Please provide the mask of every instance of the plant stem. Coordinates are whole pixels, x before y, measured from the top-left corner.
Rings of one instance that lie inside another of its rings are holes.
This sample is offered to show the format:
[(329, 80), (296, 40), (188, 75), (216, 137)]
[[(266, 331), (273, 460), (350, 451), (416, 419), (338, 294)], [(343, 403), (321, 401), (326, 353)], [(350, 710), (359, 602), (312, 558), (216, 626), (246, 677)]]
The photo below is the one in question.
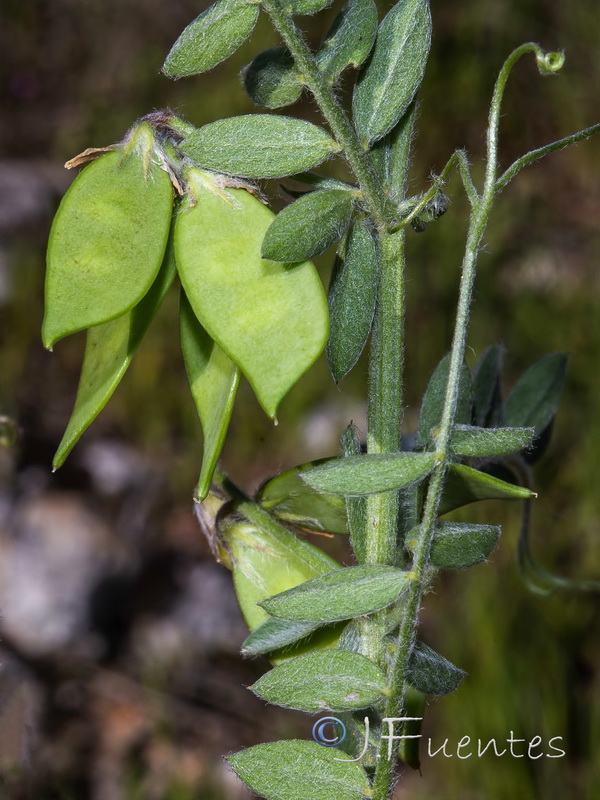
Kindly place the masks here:
[[(505, 62), (495, 85), (490, 111), (487, 135), (487, 158), (484, 189), (481, 198), (474, 206), (470, 221), (462, 266), (457, 313), (450, 359), (449, 375), (440, 430), (436, 443), (437, 463), (431, 475), (424, 506), (419, 542), (414, 554), (413, 567), (414, 578), (405, 602), (403, 619), (400, 628), (389, 696), (384, 716), (397, 717), (404, 702), (405, 685), (409, 660), (415, 640), (420, 609), (427, 586), (427, 565), (442, 496), (449, 453), (449, 447), (458, 399), (460, 374), (465, 355), (466, 339), (478, 251), (486, 228), (494, 198), (497, 168), (498, 131), (501, 103), (507, 79), (514, 64), (525, 53), (534, 52), (539, 63), (545, 56), (536, 44), (526, 44), (514, 51)], [(397, 747), (392, 747), (392, 757), (388, 759), (388, 742), (382, 739), (373, 783), (373, 800), (386, 800), (390, 795)]]
[(447, 162), (439, 176), (435, 177), (433, 184), (428, 191), (424, 194), (416, 205), (412, 207), (409, 214), (405, 217), (395, 226), (394, 230), (400, 230), (405, 227), (426, 208), (428, 204), (442, 188), (447, 180), (454, 165), (458, 163), (460, 176), (468, 198), (472, 207), (475, 207), (480, 199), (472, 179), (466, 154), (463, 150), (456, 150)]
[(262, 5), (269, 16), (291, 54), (306, 86), (313, 95), (335, 138), (343, 149), (344, 154), (358, 182), (369, 213), (378, 229), (383, 230), (387, 227), (387, 219), (384, 202), (384, 192), (377, 179), (370, 159), (362, 147), (357, 134), (345, 111), (338, 101), (330, 84), (318, 69), (315, 59), (302, 34), (297, 27), (288, 11), (283, 8), (279, 0), (261, 0)]
[(522, 156), (513, 163), (498, 179), (496, 183), (496, 192), (502, 191), (505, 187), (520, 170), (539, 159), (552, 152), (558, 151), (587, 138), (600, 131), (600, 122), (587, 128), (544, 146), (531, 151)]
[[(355, 130), (327, 80), (319, 71), (312, 53), (288, 12), (283, 9), (277, 0), (261, 0), (262, 4), (292, 55), (306, 85), (313, 95), (335, 138), (342, 147), (346, 158), (358, 182), (369, 214), (377, 229), (380, 264), (380, 282), (377, 307), (371, 342), (369, 384), (368, 453), (396, 452), (400, 447), (404, 332), (404, 232), (387, 233), (388, 220), (385, 208), (385, 191), (377, 177), (370, 159), (363, 149)], [(366, 562), (394, 564), (396, 552), (398, 497), (397, 492), (370, 496), (367, 501)], [(362, 652), (377, 662), (381, 662), (384, 615), (379, 613), (365, 620), (361, 626)]]

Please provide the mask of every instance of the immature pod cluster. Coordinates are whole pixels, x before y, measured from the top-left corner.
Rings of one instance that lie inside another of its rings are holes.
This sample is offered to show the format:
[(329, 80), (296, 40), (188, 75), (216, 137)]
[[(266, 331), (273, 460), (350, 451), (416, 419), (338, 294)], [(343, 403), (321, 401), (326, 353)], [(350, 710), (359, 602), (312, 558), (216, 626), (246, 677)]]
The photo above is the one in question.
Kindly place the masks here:
[[(203, 465), (196, 496), (201, 501), (207, 494), (227, 430), (241, 373), (248, 379), (266, 413), (274, 420), (280, 400), (323, 351), (329, 331), (327, 300), (315, 268), (310, 261), (290, 265), (261, 257), (262, 241), (275, 216), (253, 192), (252, 187), (231, 176), (196, 168), (179, 154), (180, 135), (168, 126), (173, 115), (152, 115), (135, 126), (122, 143), (101, 151), (89, 151), (90, 157), (99, 156), (83, 169), (64, 197), (53, 224), (49, 244), (43, 341), (48, 348), (65, 335), (88, 328), (87, 345), (75, 407), (53, 463), (57, 469), (114, 392), (177, 273), (183, 286), (180, 318), (182, 347), (192, 393), (204, 433)], [(183, 197), (174, 209), (174, 186)]]

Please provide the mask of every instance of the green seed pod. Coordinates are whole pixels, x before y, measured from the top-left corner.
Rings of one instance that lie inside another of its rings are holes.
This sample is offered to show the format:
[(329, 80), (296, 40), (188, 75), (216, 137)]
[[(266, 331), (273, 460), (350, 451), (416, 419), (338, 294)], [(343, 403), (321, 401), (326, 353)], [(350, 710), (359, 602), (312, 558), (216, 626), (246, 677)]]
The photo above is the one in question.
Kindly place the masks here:
[(173, 193), (170, 177), (162, 166), (162, 154), (158, 151), (151, 126), (144, 122), (135, 128), (125, 143), (86, 166), (64, 196), (54, 220), (49, 237), (45, 294), (46, 308), (42, 329), (43, 344), (49, 349), (64, 336), (116, 318), (130, 311), (146, 294), (158, 274), (166, 248), (171, 220)]
[(194, 499), (198, 502), (203, 501), (209, 492), (213, 475), (225, 438), (229, 424), (239, 381), (239, 371), (236, 366), (206, 332), (197, 320), (184, 294), (181, 295), (180, 322), (182, 350), (191, 390), (200, 420), (203, 433), (203, 451), (202, 468)]
[(191, 199), (175, 222), (175, 249), (177, 265), (185, 293), (197, 318), (205, 329), (249, 380), (265, 412), (274, 419), (280, 400), (314, 362), (324, 348), (328, 332), (328, 309), (322, 285), (313, 264), (307, 261), (292, 267), (261, 259), (261, 243), (275, 215), (246, 189), (220, 189), (209, 174), (194, 169), (187, 172)]
[(84, 357), (75, 404), (65, 432), (53, 460), (53, 470), (59, 469), (82, 435), (102, 410), (120, 383), (151, 323), (175, 278), (176, 270), (171, 238), (160, 272), (148, 293), (133, 310), (114, 320), (91, 328), (88, 332)]
[[(222, 538), (229, 555), (224, 562), (232, 569), (235, 589), (239, 606), (251, 632), (271, 618), (257, 603), (315, 577), (339, 568), (339, 564), (319, 549), (282, 528), (279, 532), (265, 531), (252, 524), (237, 522), (223, 525)], [(336, 647), (343, 625), (333, 625), (322, 629), (295, 645), (286, 649), (284, 657), (278, 650), (272, 660), (276, 662), (316, 649)]]

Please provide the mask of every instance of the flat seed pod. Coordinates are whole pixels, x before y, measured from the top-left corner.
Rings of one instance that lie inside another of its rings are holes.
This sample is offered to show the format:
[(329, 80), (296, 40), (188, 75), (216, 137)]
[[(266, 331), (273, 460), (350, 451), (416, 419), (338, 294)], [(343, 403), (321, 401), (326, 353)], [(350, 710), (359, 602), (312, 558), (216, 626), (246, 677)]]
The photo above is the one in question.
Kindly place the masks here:
[(182, 349), (191, 390), (201, 423), (203, 434), (203, 456), (201, 472), (194, 499), (199, 502), (205, 499), (211, 486), (212, 478), (225, 438), (229, 424), (239, 381), (239, 369), (206, 332), (196, 318), (187, 298), (181, 293), (180, 321)]
[(173, 46), (166, 59), (162, 69), (167, 76), (177, 78), (193, 75), (209, 70), (234, 53), (252, 33), (259, 15), (259, 5), (247, 0), (218, 0), (186, 27)]
[(275, 215), (255, 197), (243, 189), (219, 190), (195, 170), (188, 176), (197, 203), (181, 211), (175, 223), (175, 250), (178, 269), (185, 292), (196, 316), (209, 334), (238, 366), (250, 382), (265, 412), (274, 419), (279, 402), (322, 352), (328, 332), (328, 314), (325, 296), (319, 277), (312, 263), (305, 262), (291, 269), (282, 264), (261, 260), (260, 249), (264, 235)]
[(152, 161), (148, 164), (141, 148), (134, 148), (126, 157), (120, 149), (103, 155), (83, 169), (66, 193), (55, 216), (48, 242), (46, 283), (45, 287), (46, 309), (42, 327), (43, 345), (49, 349), (61, 338), (77, 331), (115, 319), (132, 309), (148, 291), (159, 271), (165, 251), (171, 221), (173, 194), (170, 178), (165, 171)]
[(363, 350), (370, 332), (375, 310), (379, 272), (379, 268), (376, 247), (369, 229), (364, 221), (358, 221), (353, 224), (348, 234), (345, 247), (340, 252), (337, 259), (328, 296), (330, 315), (330, 334), (327, 346), (327, 356), (332, 375), (336, 383), (346, 376), (356, 363)]
[(353, 205), (352, 193), (338, 189), (328, 190), (307, 193), (281, 211), (273, 221), (266, 233), (261, 250), (263, 257), (286, 263), (292, 263), (305, 260), (324, 252), (341, 238), (350, 222)]
[[(324, 747), (313, 741), (297, 740), (287, 740), (260, 744), (246, 749), (227, 758), (229, 764), (238, 777), (258, 795), (268, 800), (341, 800), (360, 800), (371, 795), (371, 789), (365, 770), (358, 762), (348, 759), (336, 748)], [(307, 779), (314, 776), (313, 780)]]
[(277, 108), (294, 103), (300, 96), (303, 90), (303, 85), (291, 54), (287, 48), (279, 46), (270, 48), (257, 56), (245, 69), (242, 76), (244, 88), (252, 100), (259, 105), (271, 108)]
[(334, 20), (316, 56), (317, 64), (321, 72), (333, 82), (337, 80), (345, 68), (349, 66), (358, 67), (366, 60), (373, 46), (377, 32), (378, 18), (377, 9), (373, 0), (349, 0)]
[(278, 518), (310, 530), (341, 534), (348, 534), (344, 500), (338, 495), (329, 495), (318, 492), (307, 485), (299, 476), (299, 472), (309, 469), (321, 462), (311, 462), (283, 472), (268, 481), (260, 490), (256, 499), (261, 506)]
[(309, 653), (287, 661), (271, 670), (250, 687), (253, 692), (270, 703), (311, 713), (328, 709), (335, 711), (364, 708), (374, 704), (381, 699), (386, 689), (386, 677), (376, 664), (361, 654), (340, 650)]
[(423, 78), (431, 40), (431, 17), (427, 0), (399, 0), (386, 16), (380, 25), (373, 53), (368, 63), (359, 76), (353, 95), (353, 116), (358, 133), (366, 145), (383, 137), (402, 117), (412, 100)]
[(84, 357), (76, 400), (68, 425), (53, 460), (53, 470), (59, 469), (81, 436), (105, 406), (120, 382), (159, 307), (174, 279), (176, 272), (172, 244), (167, 250), (162, 267), (151, 289), (134, 309), (121, 317), (101, 325), (92, 327), (88, 332)]
[(221, 119), (203, 126), (187, 137), (180, 149), (200, 166), (226, 174), (250, 178), (279, 178), (311, 169), (333, 154), (340, 152), (340, 147), (322, 128), (300, 119), (266, 114), (256, 114)]
[(303, 480), (317, 490), (335, 494), (358, 496), (397, 490), (425, 477), (433, 468), (436, 462), (434, 454), (400, 452), (392, 454), (365, 454), (336, 459), (332, 459), (327, 462), (301, 474)]
[(290, 589), (262, 601), (260, 605), (270, 614), (287, 619), (312, 621), (325, 623), (350, 619), (377, 611), (393, 603), (409, 585), (410, 581), (409, 573), (399, 569), (383, 565), (370, 564), (352, 567), (339, 568), (332, 572), (308, 580)]
[[(269, 616), (258, 604), (267, 597), (290, 588), (316, 576), (321, 575), (339, 567), (338, 563), (318, 548), (282, 528), (277, 533), (260, 529), (253, 525), (244, 523), (237, 523), (225, 527), (223, 534), (224, 542), (231, 556), (234, 585), (239, 606), (250, 630), (255, 631), (270, 620)], [(300, 637), (298, 643), (272, 654), (272, 662), (278, 662), (320, 648), (335, 648), (342, 630), (341, 626), (330, 626), (313, 632), (310, 638)]]

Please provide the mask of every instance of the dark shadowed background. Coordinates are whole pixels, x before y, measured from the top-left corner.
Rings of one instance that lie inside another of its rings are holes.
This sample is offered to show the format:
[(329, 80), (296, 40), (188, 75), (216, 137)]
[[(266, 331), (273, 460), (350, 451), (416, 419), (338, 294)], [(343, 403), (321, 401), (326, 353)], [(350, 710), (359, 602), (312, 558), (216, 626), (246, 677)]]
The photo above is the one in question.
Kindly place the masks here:
[[(196, 124), (256, 110), (241, 88), (237, 73), (256, 53), (278, 41), (265, 19), (235, 56), (208, 74), (174, 83), (158, 72), (166, 54), (182, 28), (209, 4), (192, 0), (2, 0), (0, 38), (2, 123), (0, 131), (0, 487), (0, 797), (111, 800), (236, 800), (249, 796), (222, 764), (221, 755), (260, 741), (310, 735), (311, 718), (266, 706), (245, 689), (267, 668), (267, 660), (241, 661), (237, 652), (246, 633), (225, 568), (214, 564), (193, 516), (191, 497), (199, 466), (201, 438), (178, 347), (177, 291), (171, 293), (116, 394), (58, 474), (49, 467), (73, 404), (85, 337), (73, 335), (47, 354), (40, 343), (45, 245), (53, 213), (72, 176), (61, 165), (84, 148), (117, 142), (138, 116), (169, 105)], [(397, 798), (592, 800), (600, 795), (600, 620), (598, 595), (566, 593), (544, 598), (530, 594), (517, 575), (514, 556), (520, 508), (490, 503), (469, 508), (472, 521), (502, 523), (504, 535), (490, 562), (468, 571), (443, 574), (422, 613), (425, 639), (470, 674), (456, 694), (430, 703), (425, 731), (436, 750), (447, 738), (450, 757), (422, 755), (421, 774), (407, 770), (397, 789)], [(506, 346), (507, 387), (530, 364), (549, 351), (569, 351), (569, 375), (551, 446), (538, 469), (532, 546), (545, 566), (567, 576), (600, 578), (600, 140), (584, 143), (525, 170), (499, 198), (482, 254), (469, 340), (471, 366), (493, 342)], [(496, 73), (507, 54), (524, 40), (566, 51), (566, 66), (558, 77), (541, 79), (530, 57), (511, 76), (502, 119), (500, 161), (505, 166), (523, 152), (599, 121), (600, 43), (597, 5), (586, 0), (432, 0), (435, 39), (422, 91), (411, 190), (419, 193), (456, 147), (466, 147), (480, 178), (487, 108)], [(336, 452), (340, 433), (351, 418), (364, 428), (365, 359), (336, 390), (322, 358), (284, 400), (277, 429), (264, 417), (247, 386), (242, 386), (224, 454), (224, 467), (248, 491), (282, 468)], [(413, 430), (428, 377), (448, 346), (468, 210), (457, 181), (451, 180), (449, 212), (421, 235), (409, 230), (406, 431)], [(562, 736), (562, 758), (456, 757), (456, 745), (463, 736), (502, 743), (511, 735), (528, 740)], [(300, 21), (315, 46), (337, 7)], [(339, 558), (349, 558), (344, 541), (326, 541), (324, 546)], [(314, 105), (306, 99), (289, 111), (317, 119)], [(318, 261), (326, 284), (332, 259), (329, 253)], [(276, 208), (282, 204), (275, 185), (268, 186)]]

